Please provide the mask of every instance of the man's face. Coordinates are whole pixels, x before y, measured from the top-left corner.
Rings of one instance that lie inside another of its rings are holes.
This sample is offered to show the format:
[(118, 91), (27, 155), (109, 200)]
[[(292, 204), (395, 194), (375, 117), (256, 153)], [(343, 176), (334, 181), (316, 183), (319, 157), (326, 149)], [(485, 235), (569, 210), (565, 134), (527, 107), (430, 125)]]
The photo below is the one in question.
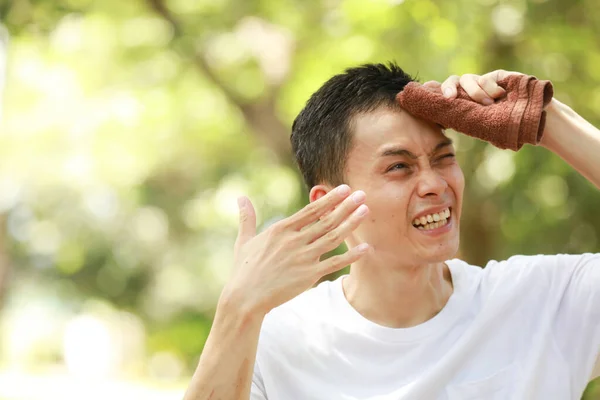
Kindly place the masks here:
[(352, 124), (353, 144), (346, 163), (345, 176), (352, 190), (365, 190), (370, 214), (353, 234), (351, 242), (366, 242), (374, 247), (376, 258), (415, 265), (445, 261), (457, 253), (459, 242), (459, 226), (465, 177), (454, 156), (455, 152), (451, 143), (438, 125), (414, 117), (404, 111), (381, 108), (376, 111), (355, 116)]

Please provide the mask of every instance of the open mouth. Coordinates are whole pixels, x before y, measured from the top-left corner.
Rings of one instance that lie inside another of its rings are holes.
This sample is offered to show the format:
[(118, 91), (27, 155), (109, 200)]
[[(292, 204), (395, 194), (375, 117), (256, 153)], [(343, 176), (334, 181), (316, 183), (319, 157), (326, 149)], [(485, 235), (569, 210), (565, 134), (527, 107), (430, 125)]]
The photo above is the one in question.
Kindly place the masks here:
[(439, 212), (419, 217), (414, 220), (412, 224), (416, 228), (420, 230), (430, 230), (439, 228), (444, 226), (448, 224), (450, 220), (451, 216), (451, 208), (447, 208)]

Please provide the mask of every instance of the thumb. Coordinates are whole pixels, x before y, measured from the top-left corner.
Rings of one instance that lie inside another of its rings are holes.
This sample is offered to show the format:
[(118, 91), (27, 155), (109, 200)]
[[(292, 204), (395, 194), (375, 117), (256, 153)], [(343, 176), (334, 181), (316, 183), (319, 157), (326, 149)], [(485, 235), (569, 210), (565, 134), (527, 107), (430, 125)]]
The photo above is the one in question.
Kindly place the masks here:
[(256, 235), (256, 214), (253, 206), (250, 200), (246, 196), (242, 196), (238, 198), (239, 218), (239, 223), (238, 234), (236, 242), (237, 246), (243, 244), (252, 238)]

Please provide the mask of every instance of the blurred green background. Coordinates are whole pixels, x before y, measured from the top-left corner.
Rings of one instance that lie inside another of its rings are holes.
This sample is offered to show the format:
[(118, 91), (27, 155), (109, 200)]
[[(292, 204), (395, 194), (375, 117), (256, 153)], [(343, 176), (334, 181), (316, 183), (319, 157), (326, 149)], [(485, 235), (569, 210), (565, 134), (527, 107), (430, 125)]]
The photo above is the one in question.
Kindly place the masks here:
[[(237, 230), (237, 195), (247, 194), (255, 204), (261, 226), (294, 212), (307, 202), (307, 192), (289, 154), (290, 123), (313, 91), (332, 75), (356, 64), (392, 60), (422, 80), (444, 80), (450, 74), (483, 73), (500, 68), (523, 72), (554, 81), (556, 96), (598, 127), (600, 123), (600, 10), (597, 0), (444, 0), (0, 0), (0, 87), (4, 86), (0, 141), (0, 399), (173, 399), (182, 396), (209, 331), (216, 301), (232, 267), (232, 248)], [(562, 161), (544, 149), (529, 146), (517, 153), (499, 150), (478, 141), (452, 133), (467, 180), (460, 256), (475, 265), (517, 254), (599, 252), (600, 217), (597, 190)], [(600, 385), (591, 384), (583, 398), (600, 400)]]

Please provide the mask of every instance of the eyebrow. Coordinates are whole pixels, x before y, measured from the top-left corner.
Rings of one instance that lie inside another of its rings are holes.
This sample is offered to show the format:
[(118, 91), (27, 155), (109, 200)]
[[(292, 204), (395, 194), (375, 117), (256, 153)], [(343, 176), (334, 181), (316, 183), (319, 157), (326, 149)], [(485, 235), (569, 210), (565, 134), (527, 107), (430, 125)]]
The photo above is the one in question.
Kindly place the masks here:
[[(394, 147), (384, 150), (378, 157), (399, 156), (406, 156), (412, 159), (417, 159), (418, 157), (413, 153), (406, 149), (398, 147)], [(453, 142), (450, 138), (446, 138), (435, 146), (434, 151), (433, 149), (432, 154), (436, 152), (445, 147), (453, 144)]]

